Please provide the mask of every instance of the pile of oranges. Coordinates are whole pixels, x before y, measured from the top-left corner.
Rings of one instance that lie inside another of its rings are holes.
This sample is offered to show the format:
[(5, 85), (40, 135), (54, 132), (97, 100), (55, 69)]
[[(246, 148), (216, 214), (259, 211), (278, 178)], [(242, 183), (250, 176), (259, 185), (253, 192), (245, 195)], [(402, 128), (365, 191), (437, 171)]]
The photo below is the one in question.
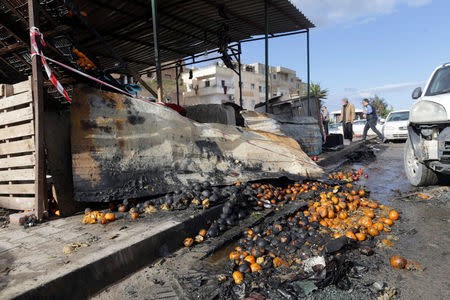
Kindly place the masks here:
[(307, 182), (305, 183), (295, 183), (284, 188), (279, 187), (275, 187), (269, 184), (252, 184), (252, 188), (258, 191), (256, 196), (259, 200), (257, 202), (259, 206), (267, 208), (271, 208), (273, 206), (283, 206), (285, 201), (294, 201), (305, 200), (310, 197), (310, 192), (316, 192), (316, 191), (329, 188), (329, 185), (319, 182)]
[(398, 220), (399, 216), (398, 212), (394, 210), (390, 210), (387, 206), (377, 204), (377, 203), (366, 198), (366, 191), (363, 189), (355, 190), (350, 182), (343, 186), (337, 185), (333, 187), (332, 191), (325, 192), (321, 192), (319, 198), (314, 201), (310, 201), (306, 210), (298, 213), (308, 217), (309, 222), (319, 222), (319, 224), (330, 229), (333, 233), (333, 238), (338, 238), (344, 235), (355, 240), (364, 241), (367, 237), (367, 235), (376, 236), (382, 231), (390, 232), (394, 221)]
[(368, 174), (364, 174), (364, 169), (362, 168), (358, 169), (360, 170), (355, 170), (351, 172), (334, 172), (329, 175), (329, 178), (332, 179), (346, 181), (350, 182), (357, 181), (358, 181), (360, 177), (364, 176), (366, 179), (368, 176)]
[(97, 68), (95, 64), (82, 52), (77, 49), (74, 49), (73, 51), (76, 55), (78, 57), (77, 62), (78, 65), (86, 70), (94, 70)]
[(114, 221), (116, 219), (115, 214), (111, 212), (105, 213), (97, 211), (93, 211), (87, 210), (84, 215), (83, 218), (82, 223), (85, 224), (93, 224), (97, 223), (104, 224)]

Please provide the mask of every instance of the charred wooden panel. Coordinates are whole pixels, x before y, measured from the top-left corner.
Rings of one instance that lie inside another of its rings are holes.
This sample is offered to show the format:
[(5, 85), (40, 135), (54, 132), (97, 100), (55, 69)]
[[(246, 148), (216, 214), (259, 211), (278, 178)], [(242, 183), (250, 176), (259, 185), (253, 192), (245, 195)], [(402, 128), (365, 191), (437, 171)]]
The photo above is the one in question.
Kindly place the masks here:
[(71, 138), (74, 194), (76, 200), (94, 202), (109, 201), (164, 193), (178, 189), (182, 186), (189, 186), (196, 182), (208, 182), (217, 185), (267, 178), (286, 176), (293, 178), (316, 177), (323, 175), (321, 169), (306, 156), (294, 140), (272, 134), (247, 130), (238, 127), (215, 124), (199, 124), (181, 116), (173, 110), (158, 104), (147, 103), (129, 98), (119, 94), (104, 92), (83, 86), (79, 86), (75, 88), (71, 110), (72, 134)]

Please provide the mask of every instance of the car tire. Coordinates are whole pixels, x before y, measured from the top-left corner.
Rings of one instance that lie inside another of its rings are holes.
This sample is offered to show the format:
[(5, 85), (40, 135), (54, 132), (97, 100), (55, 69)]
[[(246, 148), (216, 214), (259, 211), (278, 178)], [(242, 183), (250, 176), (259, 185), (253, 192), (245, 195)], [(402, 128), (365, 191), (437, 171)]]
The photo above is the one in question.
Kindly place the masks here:
[(416, 156), (415, 156), (413, 148), (409, 139), (408, 139), (405, 145), (404, 154), (404, 166), (406, 174), (410, 183), (414, 186), (423, 186), (434, 185), (438, 183), (438, 177), (436, 173), (432, 170), (423, 164), (419, 162)]

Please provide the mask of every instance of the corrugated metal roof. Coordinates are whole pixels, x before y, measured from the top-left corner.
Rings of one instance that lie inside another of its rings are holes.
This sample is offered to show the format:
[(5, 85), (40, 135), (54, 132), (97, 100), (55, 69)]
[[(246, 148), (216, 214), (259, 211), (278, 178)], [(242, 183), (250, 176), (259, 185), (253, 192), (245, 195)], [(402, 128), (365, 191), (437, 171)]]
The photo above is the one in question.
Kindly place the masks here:
[[(218, 31), (225, 26), (225, 35), (228, 42), (235, 42), (255, 36), (264, 34), (264, 0), (166, 0), (158, 2), (160, 53), (163, 62), (176, 60), (217, 48), (220, 41)], [(153, 35), (150, 0), (73, 0), (73, 2), (85, 16), (90, 26), (100, 33), (113, 50), (126, 62), (127, 66), (136, 71), (140, 71), (154, 65)], [(73, 51), (74, 47), (79, 49), (100, 66), (105, 69), (116, 67), (119, 62), (107, 48), (95, 38), (91, 31), (74, 16), (70, 17), (69, 9), (61, 3), (66, 1), (48, 0), (41, 3), (41, 31), (53, 47), (44, 49), (45, 55), (77, 67)], [(28, 13), (27, 0), (0, 0), (0, 82), (16, 82), (22, 80), (31, 73), (28, 40)], [(288, 0), (271, 1), (269, 9), (269, 30), (271, 34), (282, 33), (314, 27), (312, 23)], [(60, 68), (53, 66), (61, 76), (70, 75)]]

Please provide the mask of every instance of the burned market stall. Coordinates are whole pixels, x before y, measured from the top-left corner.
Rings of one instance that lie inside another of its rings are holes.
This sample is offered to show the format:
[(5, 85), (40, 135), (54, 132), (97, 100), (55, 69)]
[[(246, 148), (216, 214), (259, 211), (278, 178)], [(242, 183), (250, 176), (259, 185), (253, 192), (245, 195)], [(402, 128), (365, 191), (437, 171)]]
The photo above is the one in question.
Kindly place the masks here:
[[(317, 177), (322, 173), (303, 153), (295, 142), (284, 139), (287, 144), (278, 151), (271, 146), (281, 141), (276, 136), (230, 128), (201, 127), (195, 123), (189, 123), (180, 117), (168, 114), (166, 110), (139, 97), (137, 83), (150, 92), (157, 100), (162, 101), (161, 69), (201, 61), (203, 53), (215, 53), (229, 67), (235, 69), (232, 59), (240, 59), (241, 51), (240, 43), (260, 39), (257, 35), (263, 35), (266, 42), (271, 38), (308, 32), (314, 25), (289, 1), (237, 1), (229, 2), (196, 0), (192, 1), (94, 1), (72, 0), (42, 2), (34, 0), (1, 0), (0, 5), (0, 81), (4, 90), (1, 107), (12, 121), (0, 124), (0, 132), (19, 132), (13, 136), (1, 134), (0, 150), (0, 202), (3, 207), (15, 209), (33, 209), (40, 220), (46, 211), (60, 215), (68, 215), (79, 209), (75, 201), (108, 201), (174, 191), (171, 187), (181, 184), (188, 185), (211, 176), (213, 184), (227, 184), (261, 178), (285, 176), (292, 177)], [(158, 162), (167, 158), (160, 151), (156, 156), (134, 155), (142, 150), (151, 152), (152, 146), (169, 142), (168, 155), (178, 158), (197, 156), (204, 160), (203, 166), (188, 161), (167, 163), (163, 166)], [(153, 127), (157, 119), (151, 120), (157, 110), (165, 117), (167, 126), (184, 126), (187, 131), (176, 144), (170, 145), (175, 136), (160, 126)], [(155, 92), (139, 76), (150, 69), (156, 72), (158, 85)], [(152, 131), (157, 130), (158, 138), (145, 146), (146, 135), (136, 137), (140, 129), (150, 136)], [(18, 85), (15, 92), (11, 85), (28, 80), (26, 91), (31, 97), (15, 96), (23, 92)], [(30, 161), (24, 166), (17, 157), (25, 153)], [(31, 123), (33, 128), (23, 132), (18, 129), (26, 123)], [(146, 172), (135, 166), (158, 166)], [(112, 142), (96, 144), (101, 135)], [(73, 142), (94, 143), (89, 148)], [(22, 114), (20, 109), (27, 109), (26, 117), (14, 117)], [(87, 99), (88, 106), (80, 106), (80, 99)], [(168, 168), (178, 171), (178, 175), (169, 175)], [(194, 138), (196, 129), (199, 136), (196, 141), (189, 141), (189, 137)], [(259, 155), (260, 162), (248, 162)], [(136, 134), (132, 141), (127, 140), (129, 134)], [(217, 161), (224, 162), (215, 172)], [(49, 194), (55, 203), (49, 207)], [(158, 177), (165, 183), (156, 185)], [(23, 150), (20, 145), (29, 145)], [(126, 127), (125, 135), (120, 133)]]

